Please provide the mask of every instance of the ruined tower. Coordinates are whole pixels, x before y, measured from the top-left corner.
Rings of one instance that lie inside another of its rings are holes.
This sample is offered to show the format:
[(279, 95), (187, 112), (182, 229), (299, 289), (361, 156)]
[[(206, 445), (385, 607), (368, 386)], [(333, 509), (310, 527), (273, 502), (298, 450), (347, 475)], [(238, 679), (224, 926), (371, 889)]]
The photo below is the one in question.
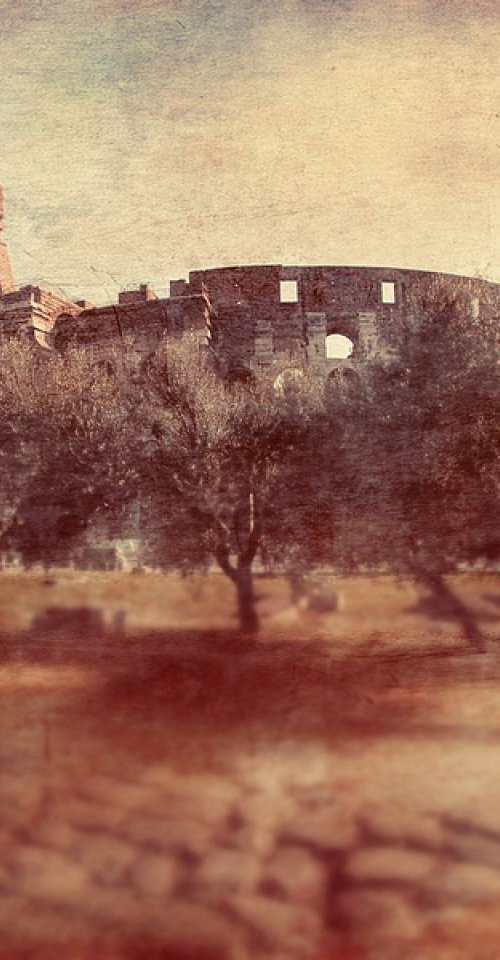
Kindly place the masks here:
[(3, 239), (4, 219), (4, 199), (2, 186), (0, 184), (0, 296), (14, 290), (15, 286), (8, 249)]

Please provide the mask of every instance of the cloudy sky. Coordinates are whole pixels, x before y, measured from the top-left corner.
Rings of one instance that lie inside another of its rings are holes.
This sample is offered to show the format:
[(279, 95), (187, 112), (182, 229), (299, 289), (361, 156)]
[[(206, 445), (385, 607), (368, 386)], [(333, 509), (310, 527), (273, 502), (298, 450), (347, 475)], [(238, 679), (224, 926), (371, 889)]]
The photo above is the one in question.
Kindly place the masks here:
[(6, 190), (8, 239), (18, 284), (39, 279), (100, 303), (115, 297), (117, 289), (148, 280), (162, 293), (170, 279), (186, 275), (188, 269), (238, 263), (342, 263), (402, 266), (486, 275), (500, 281), (500, 4), (492, 0), (85, 0), (0, 0), (0, 179)]

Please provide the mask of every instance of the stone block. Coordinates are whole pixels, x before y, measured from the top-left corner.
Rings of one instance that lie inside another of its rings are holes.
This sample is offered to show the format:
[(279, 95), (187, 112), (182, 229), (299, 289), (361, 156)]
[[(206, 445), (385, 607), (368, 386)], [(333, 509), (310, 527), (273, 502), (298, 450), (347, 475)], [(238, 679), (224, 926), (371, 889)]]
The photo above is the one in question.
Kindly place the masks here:
[(381, 847), (367, 847), (357, 850), (349, 856), (345, 869), (346, 876), (350, 879), (359, 882), (373, 883), (374, 882), (418, 884), (429, 876), (436, 867), (436, 859), (430, 854), (401, 847), (379, 846)]
[(139, 783), (133, 783), (106, 776), (97, 775), (89, 778), (87, 782), (81, 785), (80, 792), (91, 800), (100, 804), (109, 804), (116, 808), (122, 808), (127, 811), (136, 809), (146, 805), (148, 798), (148, 788)]
[(272, 859), (263, 867), (262, 878), (262, 889), (280, 898), (289, 900), (322, 911), (326, 885), (326, 871), (323, 863), (307, 850), (294, 846), (283, 846), (278, 849)]
[(234, 893), (250, 893), (256, 889), (260, 877), (261, 869), (259, 860), (253, 853), (219, 847), (210, 851), (194, 873), (192, 880), (194, 889), (216, 897)]
[(398, 892), (384, 890), (364, 889), (354, 889), (342, 892), (335, 897), (334, 905), (335, 915), (342, 917), (342, 926), (353, 934), (355, 938), (373, 944), (382, 941), (410, 940), (419, 936), (425, 921), (407, 898)]
[(287, 798), (280, 795), (256, 792), (245, 795), (240, 799), (235, 808), (235, 816), (244, 824), (264, 826), (274, 831), (277, 827), (278, 823), (282, 820), (284, 811), (281, 804), (288, 804)]
[(82, 864), (63, 856), (57, 852), (33, 846), (24, 845), (14, 848), (9, 860), (14, 872), (16, 886), (29, 895), (58, 902), (73, 901), (79, 900), (85, 893), (90, 883), (88, 872)]
[(63, 820), (48, 820), (43, 822), (32, 831), (34, 840), (39, 844), (63, 852), (69, 852), (74, 853), (78, 848), (81, 841), (81, 832), (75, 827), (69, 823)]
[(224, 842), (227, 846), (243, 850), (253, 851), (260, 858), (264, 858), (270, 855), (274, 848), (276, 839), (275, 828), (264, 823), (262, 824), (258, 823), (248, 823), (231, 830), (223, 835)]
[(358, 839), (358, 829), (353, 815), (332, 803), (332, 806), (312, 813), (308, 810), (282, 827), (281, 832), (281, 840), (291, 842), (309, 847), (326, 854), (354, 847)]
[(133, 842), (155, 850), (178, 851), (196, 857), (201, 857), (205, 855), (210, 847), (212, 840), (212, 830), (206, 825), (198, 821), (183, 818), (167, 819), (156, 817), (149, 817), (144, 815), (133, 819), (127, 826), (126, 830), (128, 838)]
[(292, 958), (310, 958), (314, 954), (321, 930), (321, 919), (317, 913), (303, 906), (292, 905), (263, 896), (236, 896), (227, 901), (227, 906), (235, 917), (252, 932), (257, 949), (284, 950)]
[(298, 603), (299, 609), (308, 610), (318, 613), (331, 613), (340, 611), (345, 609), (345, 599), (342, 593), (322, 591), (317, 590), (305, 595), (301, 597)]
[(138, 891), (145, 896), (153, 896), (170, 897), (178, 881), (180, 874), (180, 867), (174, 858), (165, 855), (161, 856), (150, 853), (141, 855), (131, 869), (131, 881)]
[(55, 815), (61, 820), (79, 829), (90, 830), (115, 829), (125, 821), (128, 813), (127, 809), (121, 806), (116, 806), (75, 798), (70, 798), (56, 804)]
[(477, 863), (451, 863), (428, 879), (425, 888), (429, 896), (430, 904), (463, 904), (500, 898), (500, 871), (490, 866)]
[(457, 857), (463, 860), (475, 862), (486, 866), (490, 866), (500, 870), (500, 843), (498, 839), (472, 831), (462, 832), (458, 831), (452, 835), (447, 834), (447, 850), (451, 850)]
[(103, 833), (86, 834), (82, 840), (79, 852), (80, 859), (92, 876), (101, 883), (113, 886), (120, 883), (124, 878), (126, 872), (136, 858), (136, 852), (135, 848), (123, 840), (111, 835)]
[(211, 775), (190, 775), (182, 776), (163, 766), (154, 766), (148, 770), (143, 780), (144, 784), (155, 791), (154, 802), (157, 810), (162, 810), (165, 814), (177, 812), (184, 813), (184, 817), (190, 817), (201, 820), (207, 824), (216, 824), (225, 818), (239, 797), (241, 791), (230, 779)]
[(397, 804), (392, 804), (378, 807), (368, 811), (363, 811), (360, 816), (360, 822), (368, 835), (381, 841), (389, 841), (395, 844), (416, 843), (440, 850), (445, 841), (445, 831), (438, 817), (429, 814), (421, 813), (417, 810), (409, 810), (402, 808)]

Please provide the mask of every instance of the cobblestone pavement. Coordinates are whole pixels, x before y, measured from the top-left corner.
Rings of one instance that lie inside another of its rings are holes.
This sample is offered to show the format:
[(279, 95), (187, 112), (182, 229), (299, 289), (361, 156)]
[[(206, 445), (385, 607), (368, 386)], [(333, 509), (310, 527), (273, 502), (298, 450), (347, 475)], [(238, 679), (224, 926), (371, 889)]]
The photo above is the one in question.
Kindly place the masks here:
[(201, 654), (192, 646), (115, 637), (91, 655), (77, 643), (5, 642), (0, 671), (2, 739), (0, 745), (1, 776), (0, 957), (11, 960), (345, 960), (498, 960), (500, 953), (500, 664), (496, 654), (437, 658), (374, 656), (326, 663), (312, 646), (300, 651), (279, 644), (227, 660), (227, 651)]

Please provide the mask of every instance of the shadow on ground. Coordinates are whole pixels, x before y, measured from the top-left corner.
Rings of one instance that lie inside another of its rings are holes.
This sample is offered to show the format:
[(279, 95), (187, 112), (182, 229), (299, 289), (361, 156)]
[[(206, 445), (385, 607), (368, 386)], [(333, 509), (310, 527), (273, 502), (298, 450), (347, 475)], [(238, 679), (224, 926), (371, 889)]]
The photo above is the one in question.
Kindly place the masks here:
[[(172, 746), (172, 756), (179, 751), (179, 741), (205, 741), (208, 730), (229, 752), (241, 749), (242, 743), (271, 742), (291, 737), (299, 741), (311, 740), (342, 746), (347, 740), (409, 734), (415, 738), (435, 736), (495, 739), (500, 730), (463, 720), (459, 709), (444, 721), (434, 706), (435, 690), (452, 692), (463, 684), (490, 685), (500, 680), (500, 666), (495, 654), (471, 654), (465, 643), (442, 647), (436, 645), (381, 652), (370, 639), (353, 649), (320, 636), (307, 638), (268, 636), (250, 643), (232, 630), (163, 630), (132, 634), (123, 632), (119, 615), (107, 626), (98, 607), (51, 608), (36, 617), (31, 630), (13, 635), (0, 634), (0, 683), (22, 696), (21, 670), (29, 693), (68, 685), (64, 706), (68, 722), (123, 739), (141, 757)], [(88, 681), (88, 671), (92, 672), (93, 682)]]

